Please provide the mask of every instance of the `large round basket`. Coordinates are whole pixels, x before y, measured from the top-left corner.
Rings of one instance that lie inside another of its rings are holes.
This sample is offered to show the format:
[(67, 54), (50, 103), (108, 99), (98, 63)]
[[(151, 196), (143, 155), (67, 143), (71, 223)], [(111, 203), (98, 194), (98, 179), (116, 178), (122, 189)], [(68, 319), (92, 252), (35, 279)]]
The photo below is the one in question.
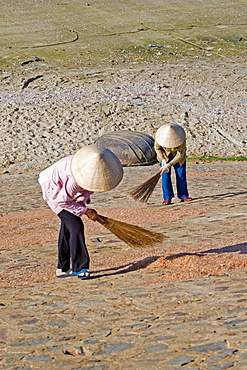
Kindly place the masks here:
[(154, 138), (147, 134), (141, 132), (120, 130), (121, 131), (115, 131), (105, 134), (97, 139), (94, 144), (99, 148), (106, 148), (112, 151), (119, 159), (122, 165), (126, 166), (149, 165), (157, 162), (156, 155), (154, 148)]

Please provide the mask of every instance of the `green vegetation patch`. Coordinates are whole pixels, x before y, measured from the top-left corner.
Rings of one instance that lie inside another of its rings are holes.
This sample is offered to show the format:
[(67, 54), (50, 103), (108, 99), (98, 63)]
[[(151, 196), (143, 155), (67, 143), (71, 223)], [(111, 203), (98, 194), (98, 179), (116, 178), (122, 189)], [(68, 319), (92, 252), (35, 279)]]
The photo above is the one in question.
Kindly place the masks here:
[(205, 162), (222, 161), (247, 161), (247, 157), (243, 156), (227, 157), (223, 158), (214, 156), (210, 156), (204, 155), (206, 156), (196, 157), (189, 157), (188, 156), (187, 161), (194, 162)]

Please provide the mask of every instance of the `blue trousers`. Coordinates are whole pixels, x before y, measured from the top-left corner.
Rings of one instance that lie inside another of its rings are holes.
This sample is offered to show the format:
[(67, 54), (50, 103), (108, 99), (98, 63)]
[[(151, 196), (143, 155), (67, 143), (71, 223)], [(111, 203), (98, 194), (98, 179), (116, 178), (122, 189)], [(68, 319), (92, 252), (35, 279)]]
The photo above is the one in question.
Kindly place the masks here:
[[(180, 199), (182, 199), (189, 196), (188, 192), (186, 174), (186, 160), (182, 166), (181, 167), (179, 163), (177, 163), (173, 166), (175, 171), (176, 178), (177, 196)], [(170, 168), (169, 172), (163, 174), (162, 177), (162, 183), (163, 199), (166, 200), (171, 200), (174, 196), (174, 195), (171, 178), (171, 170)], [(170, 161), (173, 157), (170, 153), (169, 157)]]
[(57, 267), (65, 271), (70, 270), (70, 258), (72, 265), (72, 271), (77, 272), (84, 268), (87, 269), (89, 268), (89, 257), (87, 249), (85, 244), (84, 227), (83, 223), (81, 218), (63, 209), (58, 215), (61, 221), (60, 231), (58, 241), (58, 263)]

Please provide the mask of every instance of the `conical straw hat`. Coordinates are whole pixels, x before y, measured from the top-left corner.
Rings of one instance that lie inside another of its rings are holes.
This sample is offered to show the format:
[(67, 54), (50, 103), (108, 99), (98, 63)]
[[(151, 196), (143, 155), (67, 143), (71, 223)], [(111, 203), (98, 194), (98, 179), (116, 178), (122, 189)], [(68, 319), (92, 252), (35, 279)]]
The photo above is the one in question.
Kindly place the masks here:
[(176, 124), (165, 124), (160, 127), (157, 131), (155, 135), (155, 138), (158, 144), (163, 147), (170, 148), (174, 148), (179, 146), (184, 142), (186, 137), (184, 129), (180, 126)]
[(76, 152), (72, 159), (71, 166), (71, 170), (73, 177), (78, 185), (84, 189), (89, 191), (98, 192), (104, 192), (112, 189), (118, 185), (122, 179), (123, 175), (123, 170), (122, 165), (117, 156), (109, 150), (104, 148), (99, 149), (94, 145), (89, 145), (82, 148)]

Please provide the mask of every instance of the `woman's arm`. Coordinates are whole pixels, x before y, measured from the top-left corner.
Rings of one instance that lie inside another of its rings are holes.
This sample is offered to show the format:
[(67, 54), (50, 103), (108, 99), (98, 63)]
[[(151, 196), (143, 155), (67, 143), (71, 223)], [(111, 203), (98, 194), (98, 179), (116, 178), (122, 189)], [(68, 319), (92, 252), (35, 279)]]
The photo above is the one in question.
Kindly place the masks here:
[(166, 160), (166, 163), (169, 159), (165, 150), (162, 146), (160, 146), (155, 140), (154, 147), (157, 157), (157, 159), (161, 164), (164, 159)]

